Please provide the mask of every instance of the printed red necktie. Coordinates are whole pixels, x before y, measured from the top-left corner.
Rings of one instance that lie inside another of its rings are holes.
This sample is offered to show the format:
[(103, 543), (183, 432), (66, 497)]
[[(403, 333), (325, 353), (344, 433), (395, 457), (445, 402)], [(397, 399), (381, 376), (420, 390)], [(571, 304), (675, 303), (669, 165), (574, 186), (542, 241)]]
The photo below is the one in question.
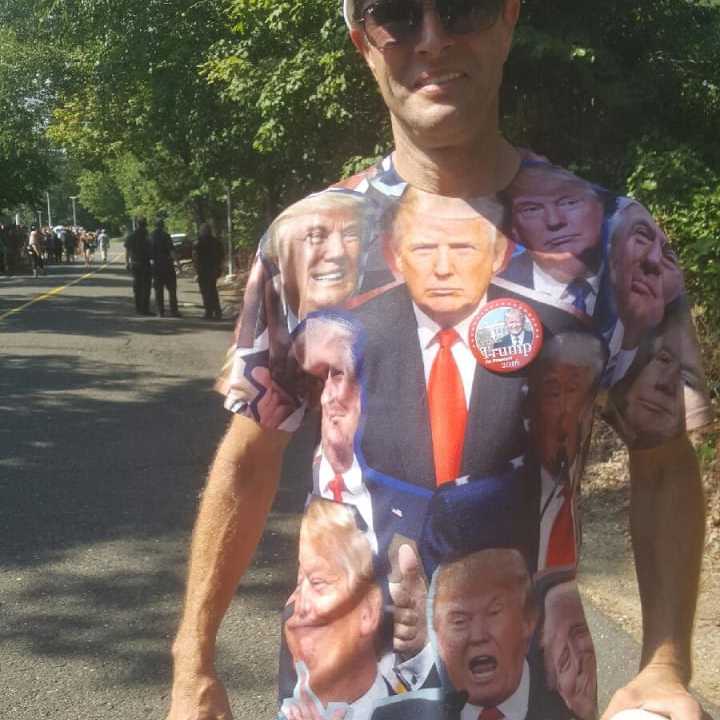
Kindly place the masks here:
[(467, 409), (462, 379), (451, 349), (460, 338), (454, 329), (440, 330), (436, 337), (440, 346), (431, 370), (428, 387), (428, 401), (436, 481), (438, 486), (456, 479), (460, 473), (467, 420)]
[(553, 524), (548, 544), (546, 567), (554, 567), (566, 565), (574, 565), (576, 561), (576, 548), (574, 524), (572, 512), (572, 498), (568, 487), (564, 486), (561, 492), (563, 502)]
[(339, 503), (343, 502), (342, 497), (342, 492), (346, 490), (346, 489), (342, 475), (336, 474), (332, 481), (328, 485), (328, 487), (332, 493), (334, 501)]

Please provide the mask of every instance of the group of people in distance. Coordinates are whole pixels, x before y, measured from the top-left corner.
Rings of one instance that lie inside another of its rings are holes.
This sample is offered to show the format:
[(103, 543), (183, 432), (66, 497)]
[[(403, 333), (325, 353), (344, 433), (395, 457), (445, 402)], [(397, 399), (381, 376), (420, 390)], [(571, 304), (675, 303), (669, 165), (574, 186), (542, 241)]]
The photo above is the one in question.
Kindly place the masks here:
[[(136, 313), (145, 316), (156, 315), (150, 309), (151, 288), (155, 287), (155, 302), (158, 316), (165, 317), (165, 291), (167, 290), (169, 301), (169, 314), (173, 317), (181, 317), (178, 306), (176, 266), (178, 262), (170, 234), (166, 230), (164, 220), (159, 217), (152, 232), (148, 231), (146, 218), (139, 218), (135, 229), (128, 234), (125, 243), (127, 266), (133, 277), (133, 291)], [(203, 302), (205, 319), (219, 320), (222, 316), (217, 287), (217, 280), (221, 276), (224, 253), (222, 245), (213, 235), (209, 224), (202, 224), (199, 229), (198, 236), (193, 245), (192, 257)]]
[(63, 225), (41, 227), (34, 225), (29, 228), (14, 226), (0, 226), (0, 271), (8, 274), (21, 272), (23, 262), (29, 262), (34, 278), (47, 273), (47, 266), (53, 264), (72, 264), (79, 255), (87, 267), (91, 264), (98, 249), (102, 263), (107, 263), (111, 237), (103, 227), (95, 231), (88, 231), (81, 227), (74, 227)]
[(596, 660), (575, 579), (580, 529), (577, 500), (595, 405), (634, 448), (675, 437), (689, 419), (707, 414), (706, 395), (677, 259), (663, 231), (637, 202), (611, 194), (545, 161), (528, 157), (512, 183), (495, 199), (474, 203), (430, 194), (402, 185), (390, 163), (294, 205), (277, 219), (262, 242), (238, 328), (235, 364), (226, 380), (227, 406), (273, 428), (291, 429), (315, 400), (321, 409), (321, 441), (308, 484), (312, 489), (301, 528), (298, 583), (285, 609), (280, 690), (281, 718), (352, 718), (432, 718), (441, 704), (473, 709), (496, 708), (507, 718), (596, 717)]

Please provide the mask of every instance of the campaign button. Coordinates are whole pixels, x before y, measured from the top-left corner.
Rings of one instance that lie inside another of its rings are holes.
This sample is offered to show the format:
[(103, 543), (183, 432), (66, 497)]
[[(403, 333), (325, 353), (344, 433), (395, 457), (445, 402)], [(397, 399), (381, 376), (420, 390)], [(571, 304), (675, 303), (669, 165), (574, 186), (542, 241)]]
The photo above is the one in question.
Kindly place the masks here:
[(520, 370), (528, 365), (537, 357), (543, 342), (543, 327), (537, 312), (527, 304), (511, 298), (500, 298), (489, 303), (482, 308), (471, 323), (469, 334), (469, 345), (478, 362), (493, 372), (508, 373)]

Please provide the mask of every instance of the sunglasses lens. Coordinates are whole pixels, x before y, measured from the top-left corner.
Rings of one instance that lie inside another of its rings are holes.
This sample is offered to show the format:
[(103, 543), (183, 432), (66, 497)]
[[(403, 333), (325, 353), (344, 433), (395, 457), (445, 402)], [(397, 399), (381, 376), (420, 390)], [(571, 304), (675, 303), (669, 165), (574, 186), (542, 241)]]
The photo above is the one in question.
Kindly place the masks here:
[(409, 40), (421, 25), (422, 21), (422, 7), (419, 2), (411, 0), (381, 0), (371, 4), (364, 10), (362, 15), (367, 36), (371, 43), (380, 49), (384, 49), (393, 45)]
[(502, 8), (504, 0), (438, 0), (436, 5), (446, 31), (453, 34), (463, 34), (481, 31), (490, 28), (496, 21)]
[[(422, 24), (423, 4), (422, 0), (380, 0), (367, 5), (362, 14), (366, 34), (371, 43), (381, 50), (413, 39)], [(489, 28), (496, 22), (505, 0), (435, 0), (435, 6), (446, 32), (453, 34), (464, 34), (481, 31)]]

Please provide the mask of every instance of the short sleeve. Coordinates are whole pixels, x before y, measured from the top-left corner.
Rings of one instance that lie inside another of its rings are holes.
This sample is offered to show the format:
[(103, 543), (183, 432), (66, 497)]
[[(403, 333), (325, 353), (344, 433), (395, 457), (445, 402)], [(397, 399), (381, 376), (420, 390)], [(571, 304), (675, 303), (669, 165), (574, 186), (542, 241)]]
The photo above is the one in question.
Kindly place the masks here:
[(247, 280), (242, 310), (237, 322), (233, 344), (229, 352), (225, 367), (216, 387), (225, 395), (225, 407), (232, 412), (249, 417), (264, 427), (292, 432), (299, 427), (308, 405), (306, 397), (306, 377), (294, 357), (288, 322), (279, 293), (279, 271), (264, 251), (265, 245), (262, 241)]
[(606, 376), (608, 389), (602, 413), (631, 449), (647, 449), (658, 446), (686, 431), (698, 429), (711, 421), (713, 414), (702, 367), (701, 356), (687, 295), (677, 257), (664, 233), (646, 210), (636, 202), (624, 199), (610, 222), (610, 247), (608, 256), (609, 286), (612, 307), (616, 309), (615, 321), (607, 335), (610, 353)]

